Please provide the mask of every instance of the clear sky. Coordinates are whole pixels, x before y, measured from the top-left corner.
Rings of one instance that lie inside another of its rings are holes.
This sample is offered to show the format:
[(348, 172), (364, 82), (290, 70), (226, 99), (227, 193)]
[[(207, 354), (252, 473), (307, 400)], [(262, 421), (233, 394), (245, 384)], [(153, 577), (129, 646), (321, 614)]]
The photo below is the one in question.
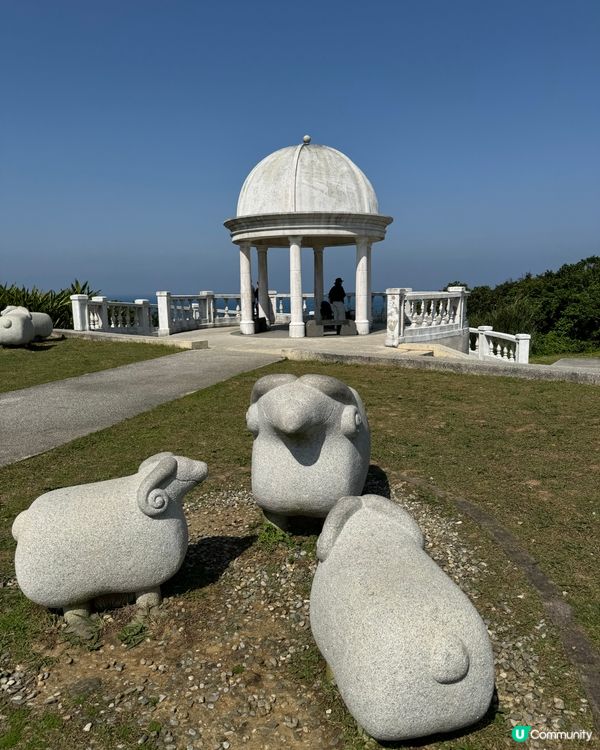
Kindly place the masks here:
[[(76, 277), (111, 295), (144, 295), (162, 288), (181, 293), (238, 290), (238, 254), (221, 222), (234, 215), (239, 189), (249, 170), (270, 151), (300, 142), (304, 134), (344, 152), (367, 174), (377, 192), (381, 212), (395, 217), (385, 241), (374, 247), (373, 285), (436, 289), (453, 280), (492, 284), (600, 253), (600, 2), (596, 0), (319, 0), (186, 1), (182, 0), (0, 0), (0, 283), (63, 287)], [(353, 290), (353, 248), (325, 251), (326, 284), (339, 274)], [(286, 252), (270, 252), (270, 287), (288, 291)], [(309, 250), (302, 253), (307, 284), (312, 274)]]

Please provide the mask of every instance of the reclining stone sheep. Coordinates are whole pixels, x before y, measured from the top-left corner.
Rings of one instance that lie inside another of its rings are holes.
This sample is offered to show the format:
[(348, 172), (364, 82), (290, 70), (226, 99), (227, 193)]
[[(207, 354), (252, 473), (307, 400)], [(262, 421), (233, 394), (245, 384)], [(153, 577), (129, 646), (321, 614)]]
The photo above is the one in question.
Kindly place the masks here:
[(31, 312), (23, 306), (8, 306), (0, 312), (0, 343), (7, 345), (24, 345), (34, 339), (43, 339), (51, 335), (53, 330), (53, 322), (48, 314), (40, 312)]
[(340, 497), (362, 492), (370, 462), (370, 432), (364, 407), (357, 392), (338, 379), (319, 375), (305, 375), (299, 378), (289, 374), (264, 376), (254, 384), (246, 424), (255, 437), (252, 454), (252, 491), (257, 502), (269, 520), (282, 528), (287, 528), (287, 518), (296, 516), (324, 518)]
[(35, 329), (31, 314), (26, 308), (12, 306), (3, 310), (0, 314), (0, 345), (7, 346), (23, 346), (28, 344), (35, 338)]
[(139, 607), (149, 608), (161, 603), (160, 586), (178, 571), (187, 552), (188, 532), (182, 505), (183, 496), (208, 475), (206, 463), (167, 453), (159, 453), (142, 462), (136, 474), (115, 479), (53, 490), (37, 498), (27, 510), (18, 515), (13, 524), (12, 533), (17, 543), (15, 563), (17, 581), (24, 594), (35, 603), (52, 608), (63, 608), (66, 622), (81, 635), (87, 635), (85, 621), (90, 612), (92, 600), (109, 595), (134, 593)]
[(494, 687), (493, 653), (486, 626), (468, 598), (423, 550), (423, 536), (411, 516), (389, 500), (375, 495), (342, 498), (328, 516), (317, 544), (318, 565), (310, 594), (310, 622), (315, 641), (333, 673), (342, 698), (358, 723), (375, 739), (396, 741), (452, 731), (476, 722), (484, 716), (490, 704)]

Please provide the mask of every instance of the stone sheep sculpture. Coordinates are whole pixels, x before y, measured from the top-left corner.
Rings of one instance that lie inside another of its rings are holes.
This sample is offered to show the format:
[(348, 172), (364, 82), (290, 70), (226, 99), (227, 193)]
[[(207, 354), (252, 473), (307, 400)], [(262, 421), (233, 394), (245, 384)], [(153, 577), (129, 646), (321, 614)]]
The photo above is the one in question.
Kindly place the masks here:
[(138, 607), (149, 610), (161, 602), (160, 586), (179, 570), (187, 551), (188, 529), (182, 506), (182, 496), (207, 477), (207, 464), (169, 453), (159, 453), (142, 462), (136, 474), (115, 479), (53, 490), (38, 497), (27, 510), (18, 515), (13, 524), (12, 533), (17, 543), (15, 563), (17, 581), (25, 596), (42, 606), (63, 609), (65, 619), (72, 630), (82, 636), (89, 635), (89, 617), (92, 601), (109, 595), (134, 594)]
[(53, 330), (53, 322), (48, 314), (39, 312), (30, 312), (27, 308), (20, 306), (8, 306), (0, 312), (0, 344), (17, 346), (29, 344), (33, 339), (43, 339), (49, 337)]
[(336, 378), (310, 374), (299, 378), (290, 374), (266, 375), (255, 383), (247, 416), (247, 426), (254, 436), (251, 473), (253, 495), (268, 520), (283, 529), (289, 528), (290, 517), (324, 518), (341, 496), (362, 493), (370, 462), (370, 431), (364, 407), (358, 392)]
[(317, 544), (318, 563), (310, 598), (310, 622), (315, 641), (328, 664), (348, 710), (368, 734), (380, 741), (398, 741), (456, 730), (480, 720), (488, 710), (494, 690), (494, 666), (492, 649), (486, 626), (468, 598), (423, 550), (423, 535), (412, 517), (391, 501), (376, 495), (342, 498), (328, 516)]
[(30, 343), (35, 337), (35, 329), (31, 314), (26, 308), (10, 306), (4, 309), (0, 314), (0, 345), (7, 346), (24, 346)]

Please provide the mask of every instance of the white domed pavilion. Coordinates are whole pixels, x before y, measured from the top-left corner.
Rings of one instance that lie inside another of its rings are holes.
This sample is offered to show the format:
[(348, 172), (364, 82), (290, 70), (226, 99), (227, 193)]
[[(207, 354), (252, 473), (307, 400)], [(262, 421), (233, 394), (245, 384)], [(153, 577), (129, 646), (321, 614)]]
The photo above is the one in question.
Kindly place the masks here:
[(371, 244), (384, 239), (387, 226), (394, 220), (390, 217), (379, 214), (377, 197), (367, 177), (347, 156), (328, 146), (312, 144), (309, 136), (305, 136), (302, 144), (281, 149), (269, 155), (256, 165), (244, 182), (239, 197), (236, 217), (225, 222), (233, 241), (240, 249), (241, 333), (249, 334), (255, 333), (252, 311), (251, 246), (256, 247), (258, 256), (259, 314), (269, 319), (268, 276), (267, 252), (269, 248), (290, 248), (290, 302), (291, 308), (290, 337), (303, 337), (305, 333), (302, 305), (301, 247), (311, 247), (314, 253), (314, 280), (315, 314), (317, 318), (323, 296), (323, 251), (328, 246), (356, 245), (356, 325), (358, 334), (369, 334), (371, 322)]

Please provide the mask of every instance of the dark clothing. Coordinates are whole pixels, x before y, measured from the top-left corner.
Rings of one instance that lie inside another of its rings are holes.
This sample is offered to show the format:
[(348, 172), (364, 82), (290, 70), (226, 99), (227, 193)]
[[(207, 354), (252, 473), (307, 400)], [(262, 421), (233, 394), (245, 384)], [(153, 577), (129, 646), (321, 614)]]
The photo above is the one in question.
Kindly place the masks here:
[(345, 291), (342, 285), (335, 284), (330, 290), (328, 296), (330, 302), (344, 302), (346, 295)]
[(332, 320), (334, 316), (333, 317), (333, 312), (330, 303), (324, 300), (321, 303), (320, 308), (321, 320)]

